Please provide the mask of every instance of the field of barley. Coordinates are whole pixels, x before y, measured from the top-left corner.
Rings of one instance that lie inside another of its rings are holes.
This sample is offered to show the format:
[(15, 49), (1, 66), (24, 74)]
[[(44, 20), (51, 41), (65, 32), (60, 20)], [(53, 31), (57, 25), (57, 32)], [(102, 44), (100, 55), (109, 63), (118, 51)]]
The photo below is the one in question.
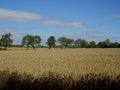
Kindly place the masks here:
[(49, 72), (62, 73), (60, 74), (75, 76), (75, 77), (81, 75), (79, 74), (83, 74), (83, 75), (88, 73), (101, 74), (103, 73), (104, 74), (115, 76), (120, 75), (120, 49), (98, 49), (100, 48), (94, 49), (65, 49), (55, 48), (50, 50), (47, 48), (38, 48), (34, 50), (31, 49), (27, 50), (24, 48), (9, 48), (8, 50), (0, 51), (0, 71), (7, 70), (11, 71), (12, 72), (17, 71), (21, 73), (26, 73), (34, 75), (34, 76), (41, 75), (44, 73)]

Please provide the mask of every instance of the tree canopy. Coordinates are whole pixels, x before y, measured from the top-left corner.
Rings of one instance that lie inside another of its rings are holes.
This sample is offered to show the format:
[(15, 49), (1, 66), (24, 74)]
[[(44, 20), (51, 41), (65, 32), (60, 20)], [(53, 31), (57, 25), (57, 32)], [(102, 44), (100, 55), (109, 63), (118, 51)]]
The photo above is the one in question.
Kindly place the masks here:
[(12, 35), (13, 34), (10, 33), (2, 35), (1, 39), (0, 40), (0, 44), (5, 47), (6, 50), (7, 48), (7, 47), (11, 45), (13, 41), (12, 38), (11, 40)]
[[(46, 44), (50, 47), (48, 48), (51, 49), (51, 47), (62, 47), (60, 46), (64, 47), (68, 47), (81, 48), (120, 48), (120, 43), (116, 42), (111, 42), (110, 39), (107, 39), (103, 41), (97, 43), (94, 41), (92, 41), (88, 42), (87, 40), (79, 38), (75, 40), (67, 37), (60, 37), (57, 39), (57, 42), (56, 40), (54, 36), (50, 36), (47, 40)], [(0, 39), (0, 46), (6, 47), (4, 48), (7, 49), (7, 47), (12, 46), (10, 45), (15, 46), (20, 46), (18, 47), (22, 46), (26, 46), (29, 50), (30, 45), (33, 49), (36, 49), (34, 48), (40, 46), (41, 41), (41, 37), (38, 35), (32, 36), (34, 35), (26, 35), (22, 37), (21, 45), (12, 45), (13, 41), (12, 38), (11, 40), (12, 34), (10, 33), (6, 34), (3, 34)], [(43, 46), (40, 47), (47, 47), (43, 45)], [(56, 41), (57, 43), (57, 44), (56, 46)]]
[(95, 48), (96, 46), (96, 45), (95, 41), (91, 41), (90, 43), (89, 41), (89, 48)]
[(41, 42), (41, 37), (39, 35), (35, 35), (37, 36), (34, 36), (34, 43), (36, 46), (37, 48), (40, 44)]
[(52, 46), (55, 46), (55, 43), (56, 41), (54, 36), (50, 36), (47, 41), (47, 43), (49, 47), (50, 50)]
[(23, 35), (22, 42), (23, 47), (25, 45), (26, 45), (28, 49), (30, 47), (28, 46), (32, 46), (34, 50), (36, 44), (37, 47), (41, 42), (41, 40), (40, 36), (27, 35), (25, 35), (24, 37)]
[(58, 40), (58, 41), (63, 47), (70, 46), (71, 46), (74, 41), (75, 40), (65, 37), (60, 37)]

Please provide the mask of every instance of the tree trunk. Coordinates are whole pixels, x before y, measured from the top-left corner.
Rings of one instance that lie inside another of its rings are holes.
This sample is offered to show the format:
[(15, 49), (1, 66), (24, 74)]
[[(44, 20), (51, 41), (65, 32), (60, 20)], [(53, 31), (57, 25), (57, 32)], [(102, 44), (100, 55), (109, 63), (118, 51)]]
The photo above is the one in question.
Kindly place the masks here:
[(49, 51), (51, 49), (51, 45), (49, 45)]
[(5, 50), (7, 50), (7, 46), (5, 46)]
[(32, 45), (34, 51), (35, 48), (35, 47), (36, 46)]

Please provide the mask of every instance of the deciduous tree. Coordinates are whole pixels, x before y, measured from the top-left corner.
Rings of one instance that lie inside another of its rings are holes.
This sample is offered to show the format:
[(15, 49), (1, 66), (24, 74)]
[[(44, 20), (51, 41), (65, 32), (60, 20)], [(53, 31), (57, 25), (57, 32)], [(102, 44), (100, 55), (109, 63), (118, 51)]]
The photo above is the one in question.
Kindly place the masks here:
[(13, 41), (12, 38), (11, 40), (12, 35), (13, 34), (10, 33), (2, 35), (1, 39), (0, 42), (1, 40), (1, 45), (5, 47), (6, 50), (7, 48), (7, 47), (11, 45)]
[(47, 41), (47, 43), (49, 47), (50, 50), (52, 46), (55, 46), (55, 43), (56, 41), (54, 36), (50, 36)]
[(58, 40), (63, 47), (70, 46), (72, 46), (72, 44), (74, 41), (75, 40), (65, 37), (60, 37)]
[(41, 37), (39, 35), (35, 35), (37, 36), (34, 36), (34, 42), (37, 48), (40, 44), (41, 42)]
[(30, 45), (31, 46), (32, 46), (34, 50), (35, 46), (36, 43), (36, 46), (40, 44), (41, 40), (40, 36), (27, 35), (25, 35), (24, 37), (23, 35), (22, 41), (22, 45), (26, 45), (28, 49)]
[(96, 46), (96, 45), (95, 41), (91, 41), (89, 44), (90, 49), (91, 48), (95, 48)]

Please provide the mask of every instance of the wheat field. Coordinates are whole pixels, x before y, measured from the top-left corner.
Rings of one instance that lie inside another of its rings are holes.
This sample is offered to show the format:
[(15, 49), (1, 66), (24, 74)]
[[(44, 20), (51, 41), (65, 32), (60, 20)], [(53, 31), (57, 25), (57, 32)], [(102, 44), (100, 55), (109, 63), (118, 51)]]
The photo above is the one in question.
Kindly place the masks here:
[(9, 48), (8, 50), (4, 51), (0, 51), (0, 71), (4, 70), (8, 70), (12, 72), (17, 71), (21, 73), (26, 73), (34, 75), (34, 76), (41, 75), (44, 73), (49, 72), (55, 72), (67, 75), (78, 76), (81, 74), (93, 73), (96, 74), (105, 74), (109, 75), (116, 76), (120, 74), (120, 49), (98, 49), (100, 48), (94, 49), (81, 49), (83, 48), (77, 49), (65, 49), (55, 48), (50, 50), (47, 48), (38, 48), (34, 50), (31, 49), (27, 50), (24, 48)]

